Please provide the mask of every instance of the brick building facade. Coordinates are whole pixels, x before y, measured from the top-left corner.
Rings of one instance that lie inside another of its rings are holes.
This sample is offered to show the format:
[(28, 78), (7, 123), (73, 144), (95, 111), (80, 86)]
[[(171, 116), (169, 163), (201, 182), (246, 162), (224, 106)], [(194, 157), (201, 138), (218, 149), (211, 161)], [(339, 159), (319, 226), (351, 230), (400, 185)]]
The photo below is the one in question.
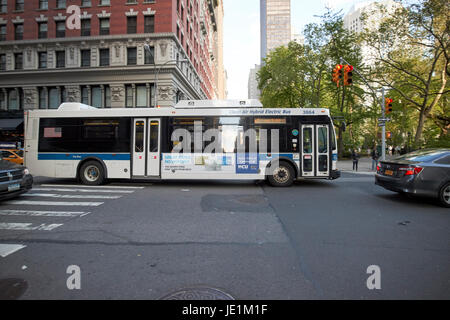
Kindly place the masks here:
[[(222, 32), (217, 13), (222, 6), (222, 0), (0, 0), (0, 118), (17, 117), (23, 110), (57, 108), (63, 101), (78, 101), (98, 107), (155, 107), (155, 90), (157, 104), (162, 107), (171, 106), (181, 99), (212, 99), (219, 96), (218, 87), (219, 79), (218, 66), (223, 63), (219, 56), (218, 32)], [(144, 49), (145, 44), (149, 46), (151, 53)]]

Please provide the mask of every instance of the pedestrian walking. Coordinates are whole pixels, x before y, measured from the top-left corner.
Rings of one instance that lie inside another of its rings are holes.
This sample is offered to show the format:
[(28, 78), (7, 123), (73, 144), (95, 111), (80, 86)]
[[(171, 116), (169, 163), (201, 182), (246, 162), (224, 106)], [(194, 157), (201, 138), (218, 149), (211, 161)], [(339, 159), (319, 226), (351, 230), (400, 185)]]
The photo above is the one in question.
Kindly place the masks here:
[(372, 161), (372, 171), (376, 169), (377, 164), (378, 160), (378, 155), (377, 151), (376, 146), (372, 149), (371, 155)]
[(356, 151), (358, 150), (353, 150), (352, 153), (353, 167), (353, 171), (358, 171), (358, 164), (360, 156), (358, 152)]

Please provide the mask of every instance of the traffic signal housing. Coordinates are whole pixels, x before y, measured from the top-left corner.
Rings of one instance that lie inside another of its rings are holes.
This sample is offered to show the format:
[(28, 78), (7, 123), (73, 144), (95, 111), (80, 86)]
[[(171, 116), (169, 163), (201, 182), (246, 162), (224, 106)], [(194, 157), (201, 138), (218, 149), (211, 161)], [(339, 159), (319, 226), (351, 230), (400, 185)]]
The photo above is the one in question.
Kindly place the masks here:
[(349, 65), (345, 65), (344, 68), (344, 82), (343, 82), (345, 86), (349, 86), (352, 85), (353, 68), (353, 66)]
[(338, 66), (337, 64), (333, 70), (333, 74), (332, 81), (336, 83), (338, 88), (339, 86), (340, 81), (343, 77), (343, 70), (344, 66), (339, 64)]
[(385, 100), (385, 113), (386, 115), (390, 114), (393, 110), (392, 103), (393, 103), (393, 99), (387, 98)]

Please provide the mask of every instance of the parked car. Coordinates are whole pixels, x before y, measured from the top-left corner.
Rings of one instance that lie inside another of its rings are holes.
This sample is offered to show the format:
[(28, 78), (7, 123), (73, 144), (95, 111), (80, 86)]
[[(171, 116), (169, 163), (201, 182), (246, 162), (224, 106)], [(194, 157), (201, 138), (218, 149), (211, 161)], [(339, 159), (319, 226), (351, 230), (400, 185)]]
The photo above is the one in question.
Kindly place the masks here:
[(29, 171), (25, 166), (10, 162), (10, 161), (3, 160), (1, 152), (0, 154), (0, 200), (5, 200), (26, 192), (32, 188), (33, 178)]
[(0, 151), (4, 160), (12, 162), (18, 164), (22, 165), (23, 163), (23, 150), (15, 149), (2, 149)]
[(375, 183), (389, 190), (401, 193), (433, 197), (438, 199), (443, 206), (450, 208), (450, 149), (427, 149), (402, 155), (391, 160), (380, 161), (377, 167), (377, 173), (375, 177)]

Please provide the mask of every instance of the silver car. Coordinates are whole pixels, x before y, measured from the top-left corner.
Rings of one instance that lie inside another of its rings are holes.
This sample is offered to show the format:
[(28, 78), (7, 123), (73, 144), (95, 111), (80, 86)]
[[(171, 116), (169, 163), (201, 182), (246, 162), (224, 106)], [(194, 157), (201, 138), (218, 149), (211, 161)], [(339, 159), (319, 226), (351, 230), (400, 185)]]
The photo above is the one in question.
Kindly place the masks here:
[(375, 184), (396, 192), (437, 198), (442, 205), (450, 208), (450, 149), (427, 149), (406, 154), (390, 160), (380, 161), (377, 167), (377, 173), (375, 177)]

